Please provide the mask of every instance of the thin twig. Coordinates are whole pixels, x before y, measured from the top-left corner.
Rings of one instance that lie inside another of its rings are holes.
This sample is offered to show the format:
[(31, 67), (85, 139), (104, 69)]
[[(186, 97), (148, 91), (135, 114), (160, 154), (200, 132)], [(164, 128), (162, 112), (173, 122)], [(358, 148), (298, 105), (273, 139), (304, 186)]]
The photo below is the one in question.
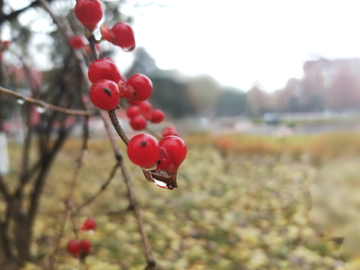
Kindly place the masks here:
[(98, 191), (86, 201), (84, 203), (77, 207), (76, 214), (77, 215), (79, 214), (82, 208), (88, 205), (94, 201), (107, 187), (111, 182), (114, 177), (116, 172), (120, 165), (118, 161), (113, 168), (108, 178), (107, 179), (102, 185)]
[(146, 232), (144, 226), (142, 215), (133, 190), (130, 182), (130, 178), (126, 167), (122, 160), (120, 163), (122, 174), (128, 190), (128, 196), (130, 205), (132, 208), (136, 217), (140, 232), (142, 236), (143, 242), (145, 249), (145, 253), (147, 261), (147, 265), (146, 270), (152, 270), (156, 269), (156, 262), (154, 258), (152, 253), (152, 249)]
[(124, 131), (121, 126), (116, 115), (115, 110), (110, 110), (112, 111), (108, 111), (109, 116), (115, 129), (120, 137), (126, 145), (128, 144), (129, 140), (129, 139)]
[(59, 112), (66, 114), (73, 115), (88, 116), (95, 115), (95, 113), (88, 111), (71, 109), (67, 109), (63, 107), (56, 106), (37, 99), (20, 94), (8, 89), (4, 88), (0, 86), (0, 93), (1, 93), (16, 97), (16, 98), (21, 99), (27, 102), (35, 104), (43, 108)]

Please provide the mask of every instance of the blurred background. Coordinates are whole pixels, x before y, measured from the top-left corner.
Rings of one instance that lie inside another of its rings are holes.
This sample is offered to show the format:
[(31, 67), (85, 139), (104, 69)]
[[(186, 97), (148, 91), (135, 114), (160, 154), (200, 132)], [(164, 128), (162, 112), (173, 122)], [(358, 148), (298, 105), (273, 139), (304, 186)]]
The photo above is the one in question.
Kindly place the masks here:
[[(162, 124), (148, 126), (159, 134), (166, 126), (174, 125), (188, 145), (188, 157), (179, 170), (179, 188), (171, 192), (162, 190), (146, 182), (137, 168), (129, 164), (154, 250), (161, 269), (346, 269), (360, 269), (358, 247), (360, 237), (354, 229), (358, 223), (358, 159), (360, 151), (360, 39), (357, 34), (360, 22), (358, 1), (288, 1), (284, 0), (226, 1), (192, 1), (188, 0), (130, 1), (105, 0), (106, 10), (104, 23), (112, 26), (118, 21), (128, 21), (133, 27), (138, 48), (129, 54), (105, 42), (101, 43), (100, 57), (113, 57), (125, 78), (137, 73), (146, 74), (153, 81), (153, 93), (149, 100), (153, 107), (165, 111), (166, 118)], [(1, 2), (1, 40), (11, 40), (10, 50), (2, 52), (3, 86), (28, 96), (34, 87), (39, 89), (39, 96), (51, 103), (56, 101), (61, 81), (71, 82), (72, 52), (47, 13), (31, 0)], [(90, 261), (100, 269), (142, 269), (142, 251), (135, 221), (129, 214), (106, 214), (126, 207), (126, 194), (119, 179), (87, 212), (97, 217), (101, 228), (94, 238), (96, 250)], [(63, 194), (54, 192), (55, 184), (66, 186), (66, 168), (72, 166), (76, 146), (81, 144), (82, 118), (68, 117), (65, 124), (71, 128), (71, 135), (65, 144), (51, 172), (52, 181), (47, 186), (35, 235), (40, 239), (52, 239), (54, 230), (42, 230), (51, 224), (55, 226), (58, 216), (46, 214), (58, 210), (54, 197), (60, 198)], [(25, 115), (30, 113), (29, 122), (41, 132), (47, 112), (35, 107), (29, 112), (21, 108), (22, 103), (11, 97), (2, 96), (0, 103), (0, 125), (7, 136), (10, 169), (3, 169), (10, 178), (15, 177), (21, 158), (21, 149), (26, 133)], [(90, 120), (90, 146), (82, 176), (87, 179), (77, 190), (77, 200), (82, 201), (101, 183), (111, 167), (96, 165), (100, 157), (104, 161), (112, 155), (101, 120), (93, 116)], [(84, 34), (72, 11), (76, 1), (52, 0), (51, 7), (57, 15), (67, 17), (76, 34)], [(41, 261), (46, 245), (38, 240), (34, 254), (34, 262)], [(120, 122), (128, 134), (134, 134), (125, 113), (119, 112)], [(64, 267), (75, 264), (63, 252), (62, 257)], [(54, 120), (51, 129), (55, 134), (60, 126)], [(81, 109), (75, 101), (71, 108)], [(81, 86), (85, 96), (88, 88)], [(23, 61), (29, 68), (24, 70)], [(97, 29), (95, 35), (101, 37)]]

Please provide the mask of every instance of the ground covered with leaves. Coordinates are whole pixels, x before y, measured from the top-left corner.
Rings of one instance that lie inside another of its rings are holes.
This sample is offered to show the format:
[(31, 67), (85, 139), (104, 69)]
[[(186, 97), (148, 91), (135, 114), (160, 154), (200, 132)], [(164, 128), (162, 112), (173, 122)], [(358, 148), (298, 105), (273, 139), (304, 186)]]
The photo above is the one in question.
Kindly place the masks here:
[[(255, 269), (325, 269), (344, 270), (345, 266), (342, 250), (342, 238), (327, 234), (312, 224), (308, 214), (312, 207), (310, 190), (314, 184), (319, 168), (318, 161), (315, 165), (309, 153), (305, 151), (271, 151), (249, 152), (222, 145), (218, 139), (206, 138), (202, 136), (188, 139), (188, 156), (185, 162), (181, 165), (178, 180), (179, 188), (170, 191), (159, 188), (145, 179), (140, 169), (126, 161), (129, 168), (133, 186), (143, 214), (145, 225), (159, 269), (169, 270), (176, 269), (208, 269), (221, 270), (242, 269), (246, 270)], [(80, 237), (92, 240), (94, 253), (85, 260), (90, 269), (98, 270), (133, 269), (143, 269), (145, 265), (144, 249), (133, 212), (124, 210), (128, 207), (126, 187), (119, 171), (110, 185), (90, 206), (85, 206), (76, 221), (79, 225), (89, 216), (94, 217), (98, 224), (94, 234), (80, 232)], [(82, 143), (76, 140), (70, 140), (59, 155), (51, 172), (41, 200), (40, 212), (36, 221), (32, 251), (34, 263), (28, 264), (25, 269), (42, 269), (59, 233), (64, 210), (64, 199), (67, 194), (77, 155)], [(75, 189), (74, 204), (79, 205), (96, 192), (107, 178), (114, 164), (114, 159), (109, 142), (105, 141), (91, 141)], [(83, 269), (78, 260), (71, 257), (66, 251), (66, 243), (75, 236), (68, 221), (57, 259), (58, 270)], [(9, 177), (15, 177), (20, 161), (20, 147), (12, 144), (10, 149), (12, 172)]]

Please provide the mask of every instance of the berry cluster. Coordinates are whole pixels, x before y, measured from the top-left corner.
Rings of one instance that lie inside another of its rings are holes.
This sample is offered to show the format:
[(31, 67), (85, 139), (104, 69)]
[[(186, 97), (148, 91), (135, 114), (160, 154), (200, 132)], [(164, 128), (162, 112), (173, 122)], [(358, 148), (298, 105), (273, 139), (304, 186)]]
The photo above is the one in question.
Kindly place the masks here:
[[(87, 239), (84, 239), (80, 241), (75, 239), (73, 239), (68, 242), (67, 247), (67, 251), (72, 254), (74, 258), (78, 258), (79, 257), (83, 259), (84, 258), (88, 255), (93, 252), (92, 247), (91, 241)], [(85, 220), (85, 221), (80, 228), (82, 230), (93, 231), (96, 227), (96, 221), (92, 218), (91, 217)]]
[(126, 113), (130, 120), (130, 124), (133, 129), (138, 131), (141, 130), (145, 129), (147, 125), (147, 121), (149, 121), (153, 123), (160, 123), (162, 122), (164, 118), (164, 114), (161, 110), (157, 109), (153, 110), (151, 105), (148, 101), (138, 102), (130, 101), (131, 106), (127, 109)]
[(84, 239), (81, 241), (79, 241), (75, 239), (69, 241), (67, 247), (67, 251), (72, 254), (74, 258), (78, 258), (80, 255), (80, 258), (84, 258), (88, 255), (93, 252), (91, 243), (88, 239)]
[[(145, 171), (150, 171), (152, 179), (147, 179), (154, 182), (161, 187), (171, 189), (177, 187), (176, 178), (177, 170), (186, 157), (187, 151), (186, 145), (180, 137), (172, 135), (166, 136), (159, 141), (153, 136), (146, 134), (138, 134), (129, 141), (127, 148), (127, 153), (130, 160), (136, 165), (144, 168)], [(156, 179), (160, 181), (153, 181)]]
[[(130, 119), (130, 124), (134, 130), (141, 130), (145, 129), (148, 121), (155, 123), (163, 122), (164, 114), (161, 110), (153, 110), (150, 103), (147, 100), (150, 96), (152, 92), (152, 82), (148, 77), (142, 74), (136, 74), (132, 76), (127, 80), (121, 75), (113, 61), (107, 58), (95, 60), (90, 66), (88, 72), (88, 77), (92, 84), (89, 91), (89, 97), (91, 102), (101, 110), (112, 111), (116, 109), (119, 103), (122, 98), (127, 99), (131, 105), (127, 110), (127, 115)], [(152, 136), (145, 134), (141, 134), (137, 135), (130, 140), (128, 144), (127, 151), (129, 158), (133, 163), (143, 168), (144, 174), (148, 180), (156, 183), (162, 187), (170, 189), (177, 187), (176, 180), (177, 171), (180, 165), (186, 157), (187, 150), (183, 141), (178, 135), (174, 128), (170, 128), (163, 133), (164, 138), (159, 141)], [(99, 28), (102, 35), (102, 40), (106, 40), (128, 52), (134, 50), (135, 46), (135, 41), (133, 29), (126, 23), (120, 22), (115, 24), (112, 28), (107, 25), (103, 25)], [(84, 26), (91, 32), (95, 30), (103, 15), (103, 8), (100, 0), (78, 0), (75, 7), (75, 15)], [(74, 40), (72, 47), (83, 48), (82, 39), (78, 37), (78, 40)], [(159, 180), (163, 184), (158, 184)]]

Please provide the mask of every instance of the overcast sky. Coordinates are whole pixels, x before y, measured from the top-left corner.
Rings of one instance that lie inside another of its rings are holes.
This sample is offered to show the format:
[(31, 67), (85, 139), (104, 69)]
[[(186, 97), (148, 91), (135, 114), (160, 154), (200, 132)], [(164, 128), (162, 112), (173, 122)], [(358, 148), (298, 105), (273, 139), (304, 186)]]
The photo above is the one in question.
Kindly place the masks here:
[[(339, 58), (360, 57), (360, 0), (354, 0), (209, 0), (152, 0), (160, 5), (146, 5), (146, 7), (133, 7), (137, 1), (141, 4), (150, 2), (146, 0), (128, 0), (123, 12), (134, 17), (134, 28), (137, 46), (143, 46), (155, 59), (158, 66), (163, 69), (177, 69), (186, 75), (209, 74), (213, 76), (224, 86), (234, 86), (247, 91), (255, 84), (270, 92), (285, 86), (288, 79), (292, 77), (301, 78), (303, 62), (310, 59), (316, 59), (320, 56), (328, 58)], [(119, 64), (121, 68), (125, 68), (131, 60), (131, 54), (125, 53), (119, 53)], [(17, 4), (30, 2), (28, 0), (18, 0)]]
[(133, 9), (130, 4), (124, 11), (135, 16), (134, 28), (138, 45), (146, 47), (149, 52), (155, 59), (160, 68), (169, 69), (178, 69), (187, 74), (212, 74), (222, 85), (231, 85), (247, 91), (256, 83), (268, 92), (284, 87), (289, 77), (302, 78), (302, 62), (311, 59), (316, 59), (320, 56), (328, 58), (360, 57), (360, 0), (326, 0), (236, 0), (170, 0), (161, 2), (168, 4), (166, 8), (152, 7)]

